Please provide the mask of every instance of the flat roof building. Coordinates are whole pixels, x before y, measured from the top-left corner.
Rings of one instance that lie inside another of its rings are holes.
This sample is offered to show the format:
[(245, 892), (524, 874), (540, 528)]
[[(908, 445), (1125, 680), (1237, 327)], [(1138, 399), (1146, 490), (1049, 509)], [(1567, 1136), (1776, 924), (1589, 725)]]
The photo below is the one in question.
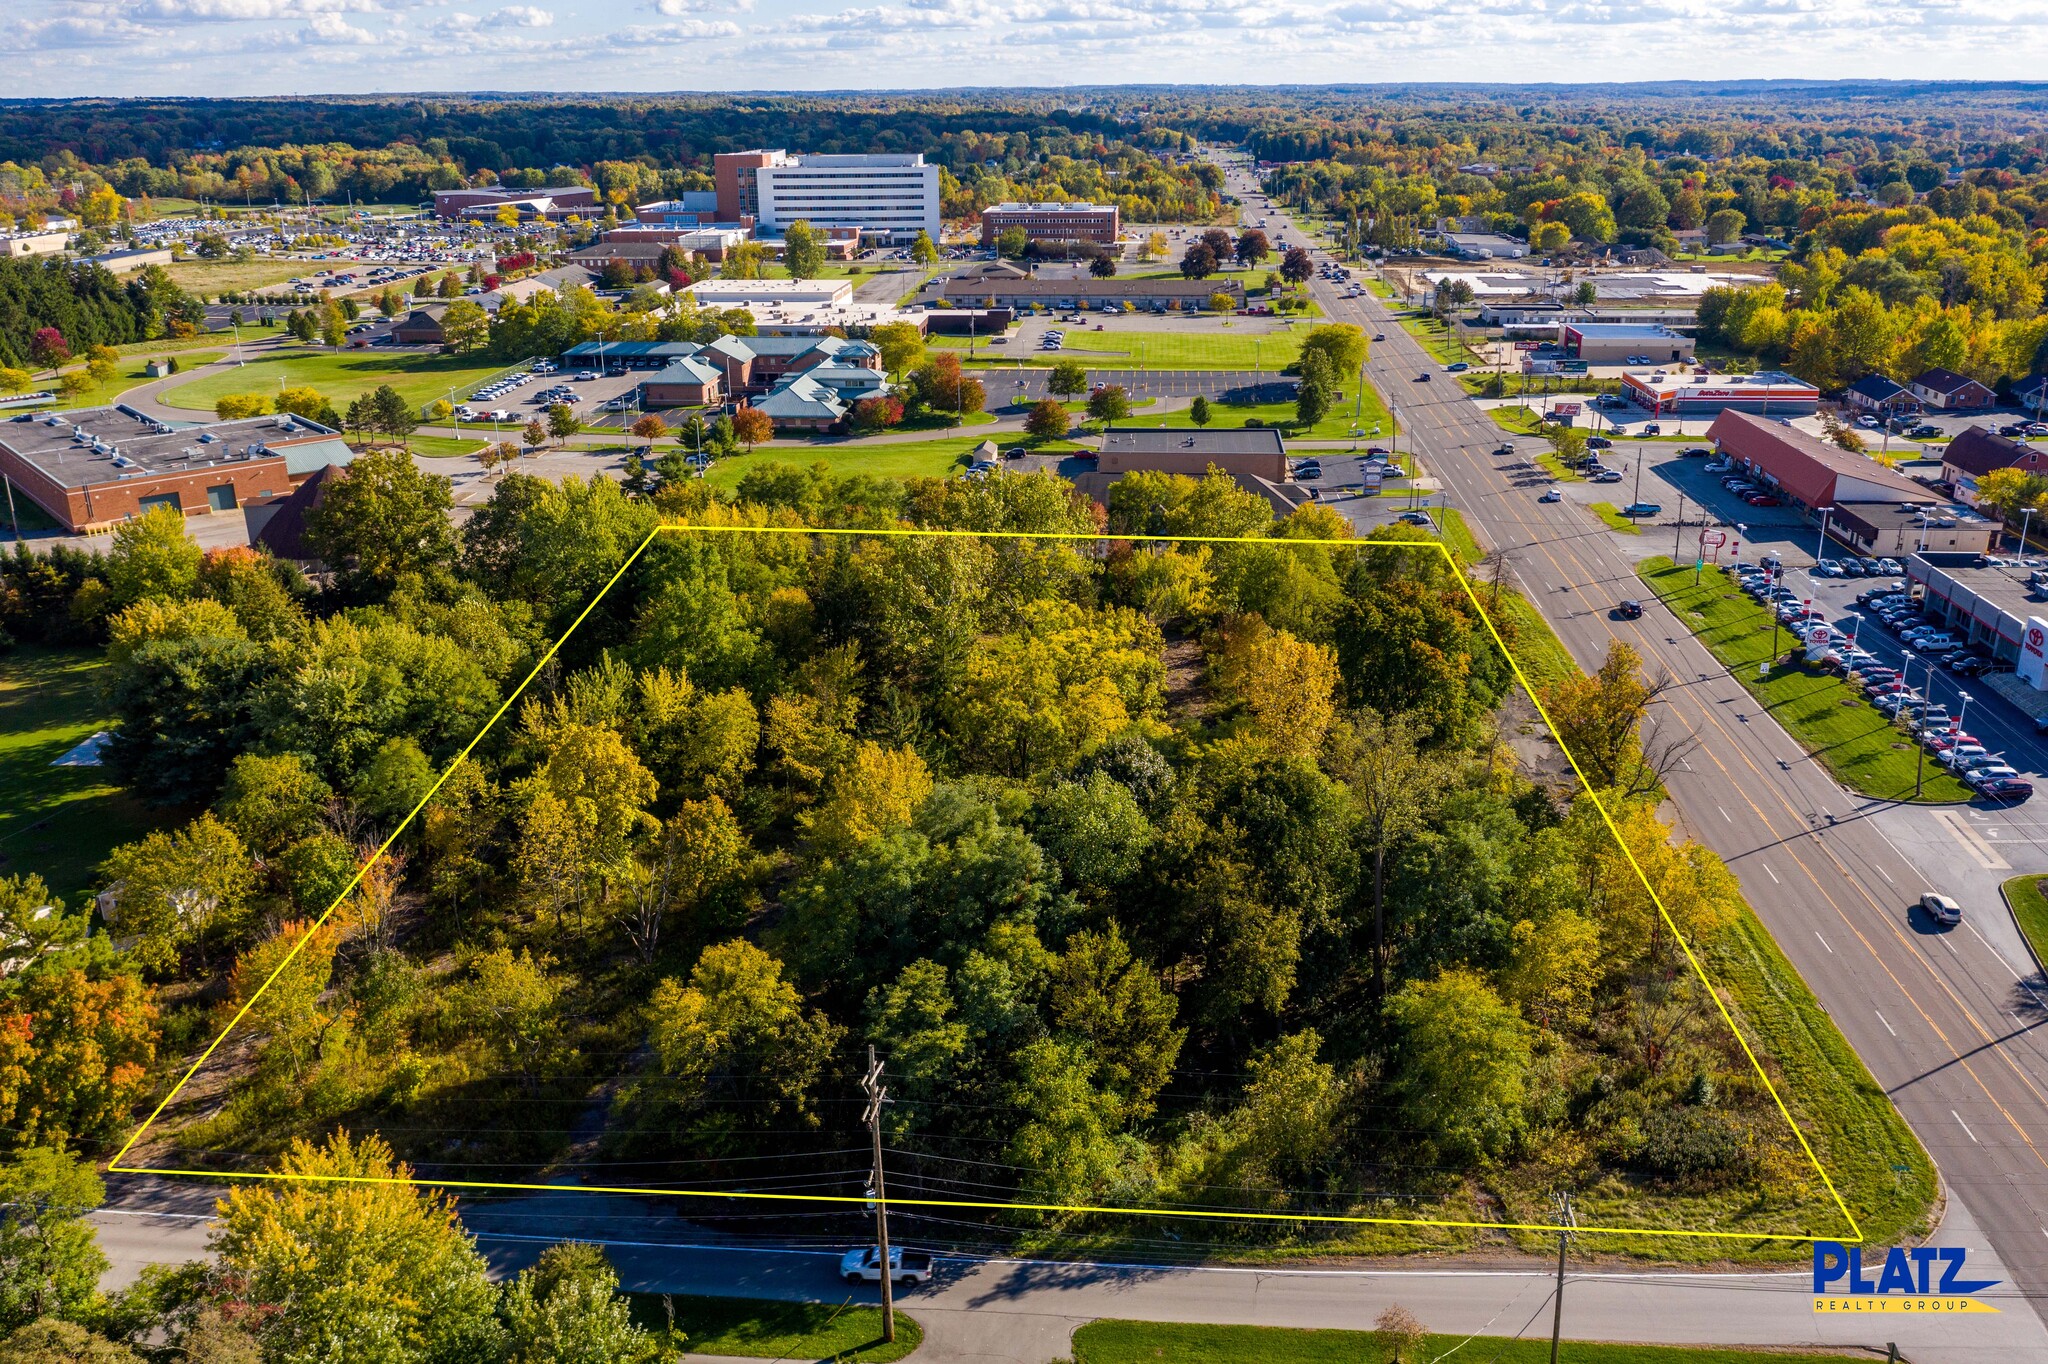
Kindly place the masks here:
[(21, 257), (61, 253), (66, 249), (70, 233), (59, 230), (41, 230), (37, 231), (21, 231), (0, 235), (0, 257)]
[(438, 218), (493, 217), (500, 206), (509, 205), (523, 218), (562, 218), (588, 215), (600, 207), (596, 188), (579, 185), (563, 185), (530, 189), (517, 189), (498, 186), (433, 191), (433, 211)]
[(1592, 364), (1689, 362), (1694, 356), (1694, 340), (1661, 324), (1575, 322), (1565, 324), (1562, 333), (1564, 349), (1572, 356)]
[(679, 291), (682, 295), (694, 297), (700, 305), (724, 308), (742, 307), (783, 308), (801, 305), (837, 307), (851, 303), (854, 290), (850, 280), (842, 279), (797, 280), (784, 279), (711, 279), (698, 281)]
[(1817, 411), (1820, 395), (1818, 388), (1784, 372), (1764, 371), (1749, 375), (1720, 375), (1697, 373), (1682, 367), (1671, 371), (1625, 372), (1621, 379), (1621, 395), (1654, 415), (1713, 415), (1730, 408), (1769, 416), (1811, 416)]
[(1443, 234), (1448, 253), (1463, 259), (1519, 259), (1530, 254), (1527, 242), (1492, 233), (1474, 233), (1452, 232)]
[(989, 206), (981, 214), (981, 244), (985, 247), (993, 246), (1000, 235), (1011, 228), (1023, 230), (1029, 242), (1084, 242), (1113, 247), (1120, 236), (1120, 212), (1116, 205), (1100, 205), (1084, 202), (1058, 203), (1022, 203), (1010, 202)]
[(1287, 480), (1285, 445), (1279, 430), (1268, 427), (1212, 431), (1159, 428), (1113, 428), (1102, 433), (1097, 472), (1116, 475), (1143, 470), (1203, 477), (1211, 464), (1229, 474), (1248, 474), (1277, 483)]
[(1845, 503), (1835, 506), (1829, 517), (1829, 536), (1852, 546), (1859, 555), (1901, 558), (1923, 551), (1988, 553), (1996, 548), (2002, 530), (1999, 524), (1962, 507), (1903, 502), (1899, 503)]
[(934, 281), (918, 296), (928, 303), (943, 299), (968, 307), (1008, 307), (1014, 309), (1036, 305), (1059, 309), (1100, 306), (1109, 301), (1143, 310), (1202, 311), (1214, 294), (1224, 294), (1236, 309), (1244, 307), (1244, 285), (1239, 277), (1192, 280), (1181, 278), (1107, 278), (1043, 279), (1035, 277), (1012, 277), (994, 272), (981, 272)]
[(244, 501), (281, 495), (322, 467), (348, 464), (354, 455), (337, 433), (302, 418), (280, 415), (175, 427), (125, 405), (52, 413), (27, 414), (0, 423), (0, 470), (23, 493), (73, 533), (111, 525), (163, 505), (189, 514), (236, 510)]
[(2019, 680), (2035, 691), (2048, 690), (2048, 592), (2042, 584), (2043, 571), (1985, 562), (1985, 556), (1976, 553), (1931, 551), (1910, 556), (1904, 566), (1909, 589), (1921, 595), (1926, 613), (1968, 644), (1989, 652), (1997, 660), (2014, 665)]
[(727, 223), (751, 218), (765, 233), (780, 235), (792, 221), (804, 220), (817, 227), (858, 227), (864, 238), (895, 243), (911, 242), (921, 230), (936, 242), (941, 235), (939, 166), (926, 163), (921, 153), (822, 155), (760, 149), (714, 155), (717, 219)]

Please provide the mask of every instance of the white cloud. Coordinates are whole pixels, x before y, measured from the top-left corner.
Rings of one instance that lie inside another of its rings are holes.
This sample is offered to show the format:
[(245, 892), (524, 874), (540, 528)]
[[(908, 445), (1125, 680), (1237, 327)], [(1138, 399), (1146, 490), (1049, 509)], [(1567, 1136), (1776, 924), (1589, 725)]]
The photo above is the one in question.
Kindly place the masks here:
[(649, 7), (654, 12), (666, 17), (679, 17), (684, 15), (709, 12), (730, 13), (751, 11), (754, 7), (754, 0), (653, 0)]
[(610, 42), (615, 45), (634, 46), (667, 46), (702, 42), (741, 36), (739, 25), (726, 21), (689, 20), (670, 24), (631, 26), (611, 35)]
[(513, 5), (504, 7), (496, 11), (494, 17), (523, 28), (543, 28), (553, 26), (556, 17), (552, 12), (528, 5)]

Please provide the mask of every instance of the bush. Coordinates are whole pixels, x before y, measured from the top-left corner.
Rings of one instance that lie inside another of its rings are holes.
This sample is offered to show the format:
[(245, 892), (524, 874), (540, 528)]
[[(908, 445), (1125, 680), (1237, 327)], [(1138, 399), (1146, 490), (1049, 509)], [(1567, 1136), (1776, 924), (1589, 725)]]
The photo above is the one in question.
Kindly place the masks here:
[(1691, 1181), (1737, 1173), (1748, 1165), (1743, 1134), (1717, 1111), (1701, 1107), (1653, 1108), (1642, 1120), (1643, 1140), (1635, 1161), (1646, 1172), (1669, 1179)]

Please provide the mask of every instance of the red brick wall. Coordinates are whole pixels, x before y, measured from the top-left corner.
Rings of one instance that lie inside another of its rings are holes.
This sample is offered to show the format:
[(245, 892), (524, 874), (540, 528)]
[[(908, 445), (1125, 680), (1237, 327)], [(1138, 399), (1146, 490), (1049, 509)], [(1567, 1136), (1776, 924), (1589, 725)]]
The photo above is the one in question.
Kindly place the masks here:
[(0, 450), (0, 467), (16, 485), (17, 495), (24, 492), (74, 532), (110, 525), (140, 513), (143, 498), (176, 492), (187, 515), (209, 511), (208, 489), (232, 483), (238, 505), (265, 493), (287, 494), (292, 486), (282, 457), (237, 462), (194, 471), (94, 484), (90, 490), (63, 488), (6, 450)]

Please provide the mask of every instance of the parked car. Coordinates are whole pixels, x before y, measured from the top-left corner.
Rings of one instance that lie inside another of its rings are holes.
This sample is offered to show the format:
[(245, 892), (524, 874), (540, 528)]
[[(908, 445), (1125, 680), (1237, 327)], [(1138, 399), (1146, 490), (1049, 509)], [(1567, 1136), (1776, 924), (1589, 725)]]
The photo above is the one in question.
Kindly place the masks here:
[(1621, 514), (1626, 517), (1637, 518), (1654, 517), (1661, 513), (1661, 504), (1647, 502), (1635, 502), (1621, 508)]
[[(933, 1258), (926, 1252), (908, 1251), (899, 1246), (891, 1246), (889, 1253), (889, 1276), (894, 1283), (907, 1284), (928, 1282), (932, 1276)], [(882, 1276), (879, 1247), (871, 1245), (848, 1250), (841, 1259), (840, 1270), (842, 1278), (850, 1284), (879, 1283)]]
[(1987, 781), (1977, 787), (1979, 794), (1994, 800), (2015, 803), (2029, 799), (2034, 791), (2033, 785), (2023, 778), (2012, 777)]

